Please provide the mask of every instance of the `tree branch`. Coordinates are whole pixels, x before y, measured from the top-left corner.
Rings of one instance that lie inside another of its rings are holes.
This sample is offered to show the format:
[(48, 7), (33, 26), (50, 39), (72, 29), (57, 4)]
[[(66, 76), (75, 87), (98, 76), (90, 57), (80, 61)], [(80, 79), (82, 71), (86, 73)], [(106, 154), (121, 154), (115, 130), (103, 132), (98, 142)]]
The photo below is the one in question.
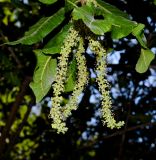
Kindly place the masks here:
[(11, 47), (8, 47), (9, 53), (10, 51), (11, 56), (15, 61), (17, 63), (17, 67), (20, 68), (24, 67), (23, 66), (18, 58), (14, 52)]
[(16, 117), (16, 114), (20, 105), (29, 86), (29, 84), (32, 78), (30, 77), (26, 77), (24, 81), (21, 86), (20, 92), (19, 92), (13, 105), (9, 116), (5, 126), (3, 129), (2, 134), (0, 138), (0, 158), (5, 148), (6, 144), (6, 139), (9, 135), (9, 132), (14, 121)]
[(7, 150), (5, 154), (6, 155), (11, 151), (19, 136), (28, 118), (31, 111), (32, 107), (33, 106), (35, 102), (33, 98), (32, 102), (33, 101), (29, 106), (28, 104), (28, 107), (23, 119), (21, 123), (18, 127), (17, 131), (11, 136), (9, 145)]
[(156, 125), (156, 123), (153, 123), (149, 122), (147, 123), (141, 124), (136, 126), (127, 128), (127, 130), (123, 130), (119, 131), (107, 136), (103, 137), (103, 139), (106, 139), (121, 135), (127, 132), (133, 131), (137, 129), (143, 128), (147, 126), (152, 126)]
[[(117, 136), (119, 136), (126, 133), (127, 132), (133, 131), (138, 129), (143, 128), (147, 126), (155, 126), (156, 125), (156, 121), (155, 123), (148, 122), (148, 123), (141, 124), (136, 126), (130, 127), (125, 130), (124, 129), (116, 132), (112, 134), (105, 136), (98, 140), (99, 141), (100, 141), (111, 138)], [(98, 142), (95, 140), (93, 141), (91, 141), (85, 145), (80, 148), (81, 149), (88, 148), (96, 144)]]

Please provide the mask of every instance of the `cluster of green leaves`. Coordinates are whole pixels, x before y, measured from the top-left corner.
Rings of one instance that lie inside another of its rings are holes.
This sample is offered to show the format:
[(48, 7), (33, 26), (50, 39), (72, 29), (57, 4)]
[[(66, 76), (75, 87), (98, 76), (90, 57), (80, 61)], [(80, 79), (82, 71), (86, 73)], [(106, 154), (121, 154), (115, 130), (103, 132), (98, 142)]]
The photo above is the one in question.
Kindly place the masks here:
[[(67, 36), (70, 25), (75, 23), (75, 21), (82, 21), (91, 32), (98, 36), (102, 36), (106, 33), (110, 31), (112, 39), (119, 39), (127, 36), (131, 34), (136, 37), (140, 44), (141, 48), (141, 52), (140, 57), (136, 65), (136, 71), (140, 73), (146, 72), (151, 62), (154, 58), (154, 54), (147, 48), (145, 37), (143, 33), (144, 25), (133, 21), (129, 19), (128, 15), (124, 12), (121, 11), (117, 8), (101, 0), (97, 0), (93, 1), (87, 0), (85, 4), (81, 4), (81, 1), (73, 0), (65, 0), (65, 3), (64, 7), (60, 8), (57, 12), (50, 16), (41, 18), (38, 22), (29, 29), (22, 38), (18, 40), (13, 42), (9, 42), (8, 44), (13, 45), (19, 44), (19, 43), (27, 45), (31, 45), (41, 41), (50, 33), (58, 27), (63, 26), (61, 31), (54, 36), (42, 49), (38, 49), (35, 51), (37, 58), (37, 65), (34, 74), (33, 81), (30, 85), (35, 94), (36, 98), (36, 102), (39, 102), (49, 91), (54, 80), (57, 66), (57, 62), (52, 55), (59, 54), (62, 45), (64, 40)], [(59, 0), (38, 0), (47, 5), (51, 5)], [(67, 13), (71, 13), (72, 21), (70, 20), (68, 24), (63, 25), (65, 19), (69, 19), (69, 17), (66, 17)], [(71, 79), (69, 76), (66, 86), (74, 86), (74, 78)], [(77, 69), (70, 69), (70, 66), (68, 70), (68, 75), (74, 75)], [(73, 87), (69, 89), (66, 91), (71, 91)], [(77, 66), (73, 65), (72, 68)]]

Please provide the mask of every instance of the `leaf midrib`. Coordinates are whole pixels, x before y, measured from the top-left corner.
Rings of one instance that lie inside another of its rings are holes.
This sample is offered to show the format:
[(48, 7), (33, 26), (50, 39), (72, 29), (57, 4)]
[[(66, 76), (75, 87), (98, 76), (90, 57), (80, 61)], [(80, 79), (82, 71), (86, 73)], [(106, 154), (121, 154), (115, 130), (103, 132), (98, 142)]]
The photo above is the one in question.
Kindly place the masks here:
[(148, 67), (148, 66), (145, 59), (145, 52), (143, 50), (143, 60), (145, 64), (146, 67)]
[(41, 75), (41, 80), (40, 78), (41, 82), (41, 88), (43, 94), (44, 92), (43, 81), (44, 73), (47, 67), (49, 62), (51, 59), (51, 57), (49, 57), (46, 62), (43, 68)]
[(55, 17), (57, 15), (53, 15), (53, 16), (46, 18), (48, 19), (44, 21), (42, 25), (40, 25), (36, 31), (29, 35), (25, 35), (22, 40), (24, 40), (35, 35), (35, 33), (36, 35), (38, 31), (42, 29), (46, 22), (47, 23), (49, 20), (50, 22), (50, 19)]

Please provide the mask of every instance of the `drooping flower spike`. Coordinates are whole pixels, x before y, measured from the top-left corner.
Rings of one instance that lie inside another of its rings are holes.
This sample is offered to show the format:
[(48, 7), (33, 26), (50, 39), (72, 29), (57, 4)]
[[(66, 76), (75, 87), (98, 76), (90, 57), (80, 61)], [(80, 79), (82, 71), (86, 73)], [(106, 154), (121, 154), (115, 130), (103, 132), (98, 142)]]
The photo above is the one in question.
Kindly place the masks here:
[[(85, 53), (84, 44), (85, 37), (89, 42), (89, 46), (91, 50), (95, 53), (96, 59), (96, 64), (97, 62), (96, 68), (97, 78), (96, 78), (99, 88), (100, 93), (101, 91), (101, 101), (102, 105), (101, 114), (102, 115), (104, 124), (107, 124), (107, 127), (112, 128), (110, 129), (116, 128), (120, 128), (125, 123), (122, 121), (116, 122), (112, 114), (111, 109), (112, 104), (108, 88), (109, 88), (109, 84), (106, 78), (106, 70), (107, 66), (106, 59), (107, 55), (105, 50), (98, 40), (96, 40), (94, 36), (86, 35), (86, 36), (81, 36), (81, 34), (80, 25), (78, 29), (78, 27), (73, 28), (75, 27), (70, 28), (68, 35), (65, 40), (61, 50), (59, 60), (55, 83), (53, 85), (53, 89), (54, 95), (52, 98), (52, 107), (50, 112), (50, 116), (53, 120), (52, 124), (52, 128), (57, 129), (58, 134), (59, 132), (65, 133), (68, 129), (65, 122), (67, 118), (71, 115), (72, 110), (76, 110), (78, 106), (78, 98), (83, 91), (86, 84), (87, 84), (88, 78), (88, 73), (86, 64), (86, 60), (84, 54)], [(73, 56), (75, 57), (77, 64), (77, 80), (72, 94), (69, 99), (68, 103), (64, 106), (61, 105), (61, 104), (63, 100), (62, 94), (64, 91), (64, 87), (67, 76), (68, 63), (68, 59), (70, 55), (70, 54), (74, 54)], [(86, 34), (90, 34), (90, 32), (87, 32), (87, 28), (85, 28), (82, 25), (82, 29), (86, 31), (85, 32)], [(76, 51), (77, 52), (72, 52), (73, 47)]]

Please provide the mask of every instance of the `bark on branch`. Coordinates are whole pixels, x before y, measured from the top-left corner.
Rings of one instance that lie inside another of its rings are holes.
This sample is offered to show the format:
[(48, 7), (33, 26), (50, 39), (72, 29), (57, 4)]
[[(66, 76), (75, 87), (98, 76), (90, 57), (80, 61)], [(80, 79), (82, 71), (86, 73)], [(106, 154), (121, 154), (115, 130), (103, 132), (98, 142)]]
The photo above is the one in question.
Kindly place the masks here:
[(20, 92), (18, 94), (14, 103), (10, 112), (10, 114), (6, 123), (5, 127), (3, 129), (0, 139), (0, 159), (2, 155), (6, 145), (6, 139), (9, 135), (9, 132), (14, 121), (15, 121), (16, 115), (16, 114), (21, 103), (25, 95), (28, 88), (29, 88), (29, 84), (32, 78), (30, 77), (26, 77), (20, 88)]

